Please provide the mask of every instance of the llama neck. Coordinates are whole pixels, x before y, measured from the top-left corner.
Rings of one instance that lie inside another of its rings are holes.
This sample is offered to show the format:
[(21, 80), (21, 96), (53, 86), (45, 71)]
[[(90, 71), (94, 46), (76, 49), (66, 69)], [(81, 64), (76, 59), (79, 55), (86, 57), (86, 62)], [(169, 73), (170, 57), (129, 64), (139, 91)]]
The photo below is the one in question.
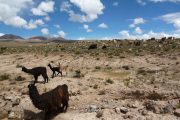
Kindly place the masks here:
[(29, 95), (32, 102), (35, 107), (41, 110), (44, 110), (45, 108), (46, 107), (42, 104), (44, 104), (38, 91), (37, 88), (32, 90), (30, 88), (29, 91)]
[(31, 73), (31, 69), (27, 69), (27, 67), (24, 72), (29, 73)]
[(50, 69), (52, 70), (52, 66), (49, 64)]

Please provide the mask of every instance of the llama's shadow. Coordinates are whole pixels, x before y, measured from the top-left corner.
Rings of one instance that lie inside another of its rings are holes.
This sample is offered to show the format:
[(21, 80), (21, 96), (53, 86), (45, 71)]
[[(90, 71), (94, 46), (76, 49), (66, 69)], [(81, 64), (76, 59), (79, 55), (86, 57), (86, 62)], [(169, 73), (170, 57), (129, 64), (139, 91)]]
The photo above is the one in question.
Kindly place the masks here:
[(44, 81), (40, 81), (30, 80), (32, 81), (27, 81), (31, 84), (37, 84), (35, 83), (40, 84), (44, 84)]
[(49, 117), (48, 119), (46, 118), (45, 117), (45, 112), (42, 111), (38, 113), (36, 113), (30, 110), (26, 110), (25, 108), (24, 113), (24, 120), (46, 120), (51, 120), (59, 114), (62, 112), (54, 113), (52, 113)]

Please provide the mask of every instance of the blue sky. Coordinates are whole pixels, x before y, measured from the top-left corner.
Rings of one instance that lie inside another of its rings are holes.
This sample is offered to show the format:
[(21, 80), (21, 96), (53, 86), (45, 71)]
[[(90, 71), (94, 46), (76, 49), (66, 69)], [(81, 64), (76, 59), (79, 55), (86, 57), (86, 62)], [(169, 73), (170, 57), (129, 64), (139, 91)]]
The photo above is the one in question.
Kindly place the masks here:
[(17, 0), (0, 0), (0, 35), (6, 34), (8, 33), (12, 34), (16, 34), (26, 38), (30, 36), (44, 35), (45, 36), (57, 37), (59, 36), (64, 37), (68, 39), (111, 39), (116, 38), (143, 39), (147, 39), (153, 37), (158, 37), (171, 36), (180, 37), (180, 0)]

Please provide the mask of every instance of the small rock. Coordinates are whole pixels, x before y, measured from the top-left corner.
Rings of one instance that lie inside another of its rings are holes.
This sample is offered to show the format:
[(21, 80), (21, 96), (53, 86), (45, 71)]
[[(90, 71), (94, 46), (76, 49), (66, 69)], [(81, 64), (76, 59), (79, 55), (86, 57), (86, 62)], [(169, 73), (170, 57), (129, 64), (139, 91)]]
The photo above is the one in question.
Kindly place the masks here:
[(95, 105), (90, 105), (89, 108), (89, 112), (96, 112), (97, 110), (97, 106)]
[(124, 115), (122, 117), (125, 119), (129, 119), (127, 118), (131, 119), (134, 117), (131, 115)]
[(138, 106), (138, 102), (136, 100), (136, 102), (132, 104), (133, 103), (128, 103), (127, 106), (131, 108), (137, 108)]
[(12, 105), (13, 107), (20, 104), (20, 99), (18, 97), (16, 100), (12, 102)]
[(13, 100), (14, 98), (14, 96), (6, 95), (4, 96), (4, 100)]
[(110, 108), (110, 106), (106, 104), (107, 105), (103, 105), (102, 104), (101, 109), (106, 109)]
[(141, 114), (144, 116), (146, 116), (148, 113), (148, 111), (146, 110), (142, 110)]
[(122, 117), (125, 119), (129, 118), (128, 117), (128, 115), (123, 115)]
[(147, 110), (152, 111), (155, 113), (162, 113), (163, 112), (162, 107), (162, 106), (155, 103), (154, 101), (150, 100), (149, 101), (145, 101), (144, 106), (145, 106)]
[(8, 116), (9, 119), (15, 119), (16, 117), (15, 118), (15, 113), (14, 112), (10, 112)]
[(79, 89), (77, 92), (78, 95), (82, 95), (82, 93)]
[(163, 109), (164, 113), (172, 113), (173, 111), (173, 106), (170, 104), (166, 105)]
[(29, 89), (26, 88), (22, 89), (21, 93), (23, 94), (21, 95), (28, 95), (28, 90)]
[(78, 82), (79, 87), (80, 86), (82, 86), (84, 85), (80, 82)]
[(129, 66), (126, 65), (121, 67), (125, 69), (125, 70), (129, 70), (130, 69)]
[(124, 107), (120, 107), (120, 111), (125, 114), (129, 111), (128, 108)]
[(1, 108), (6, 105), (6, 102), (2, 101), (0, 101), (0, 108)]
[(96, 117), (99, 118), (103, 116), (103, 111), (101, 109), (99, 112), (98, 110)]
[(179, 117), (180, 117), (180, 109), (176, 109), (174, 112), (174, 116), (175, 115)]
[(19, 77), (15, 78), (16, 81), (24, 81), (25, 79), (25, 78), (21, 76), (17, 76)]
[(115, 110), (116, 113), (119, 114), (120, 114), (120, 108), (116, 107)]

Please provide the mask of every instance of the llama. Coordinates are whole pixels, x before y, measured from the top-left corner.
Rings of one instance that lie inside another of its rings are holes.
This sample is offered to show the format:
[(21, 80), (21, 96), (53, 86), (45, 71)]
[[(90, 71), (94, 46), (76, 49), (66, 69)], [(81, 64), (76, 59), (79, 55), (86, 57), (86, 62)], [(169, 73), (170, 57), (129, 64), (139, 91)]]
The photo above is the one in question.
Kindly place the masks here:
[(44, 79), (44, 85), (47, 81), (48, 84), (48, 78), (47, 71), (45, 67), (36, 67), (31, 69), (27, 69), (27, 68), (23, 66), (22, 69), (23, 72), (28, 73), (34, 76), (35, 80), (34, 84), (37, 83), (38, 77), (38, 76), (42, 75), (42, 76)]
[[(62, 77), (62, 72), (60, 66), (58, 67), (52, 67), (51, 64), (48, 64), (49, 68), (52, 70), (53, 74), (52, 73), (52, 78), (56, 77), (56, 76), (59, 75), (59, 72), (60, 73)], [(58, 72), (58, 74), (57, 75), (56, 75), (56, 72)]]
[(64, 66), (62, 66), (59, 62), (59, 65), (60, 69), (66, 71), (66, 75), (67, 75), (67, 71), (69, 66), (68, 65)]
[(29, 92), (29, 96), (34, 106), (39, 109), (45, 111), (45, 119), (49, 119), (47, 118), (53, 113), (66, 112), (68, 107), (69, 96), (68, 87), (66, 84), (62, 85), (58, 85), (57, 87), (50, 91), (42, 94), (40, 95), (37, 88), (34, 84), (30, 84), (29, 86), (28, 84)]

